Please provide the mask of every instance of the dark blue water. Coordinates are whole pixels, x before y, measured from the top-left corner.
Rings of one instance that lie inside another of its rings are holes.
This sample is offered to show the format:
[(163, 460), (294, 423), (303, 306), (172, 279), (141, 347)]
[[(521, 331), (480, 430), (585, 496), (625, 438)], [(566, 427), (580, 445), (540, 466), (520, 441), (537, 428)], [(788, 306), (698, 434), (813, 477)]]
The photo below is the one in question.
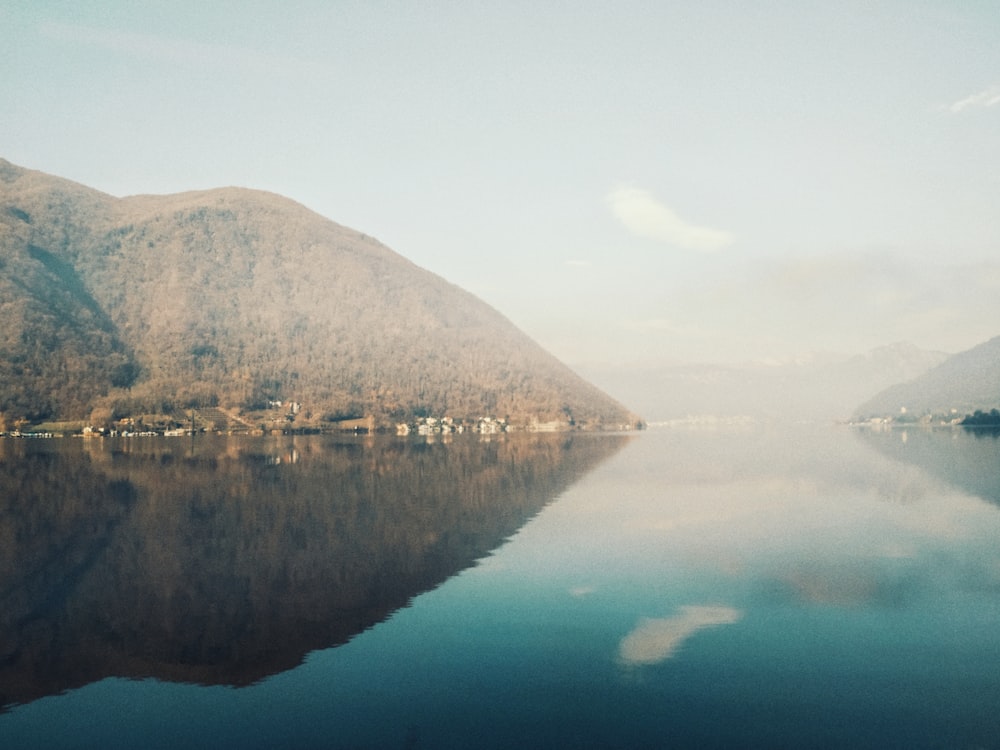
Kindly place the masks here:
[[(238, 444), (109, 454), (107, 448), (59, 448), (86, 460), (86, 471), (51, 455), (36, 466), (50, 466), (54, 488), (63, 469), (94, 485), (106, 500), (65, 499), (27, 526), (11, 525), (18, 503), (7, 501), (5, 521), (31, 571), (5, 571), (4, 598), (19, 614), (4, 621), (7, 709), (0, 717), (0, 745), (7, 747), (314, 747), (331, 748), (687, 747), (999, 747), (1000, 724), (1000, 498), (991, 495), (1000, 471), (1000, 441), (963, 432), (862, 433), (843, 428), (804, 427), (791, 430), (654, 430), (633, 439), (597, 436), (391, 448), (371, 443), (277, 445)], [(31, 457), (8, 448), (4, 460), (9, 484)], [(23, 539), (47, 531), (54, 539), (44, 549)], [(58, 593), (57, 570), (72, 580)], [(125, 566), (132, 584), (113, 576)], [(77, 561), (59, 569), (60, 553)], [(90, 530), (71, 531), (90, 517)]]

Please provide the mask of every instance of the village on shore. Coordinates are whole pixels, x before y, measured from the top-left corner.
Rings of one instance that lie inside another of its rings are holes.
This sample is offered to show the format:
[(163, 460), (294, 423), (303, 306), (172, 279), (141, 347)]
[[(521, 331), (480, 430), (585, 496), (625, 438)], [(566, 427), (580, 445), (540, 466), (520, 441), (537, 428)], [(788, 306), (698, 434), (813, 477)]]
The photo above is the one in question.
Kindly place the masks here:
[[(9, 427), (0, 423), (0, 437), (25, 438), (52, 438), (74, 436), (89, 438), (116, 437), (179, 437), (205, 433), (255, 435), (308, 434), (384, 434), (428, 436), (470, 433), (484, 435), (493, 435), (510, 432), (563, 432), (580, 429), (569, 420), (542, 421), (534, 418), (523, 424), (515, 424), (505, 417), (486, 416), (470, 419), (457, 419), (450, 416), (422, 416), (386, 425), (377, 424), (373, 416), (355, 417), (319, 422), (300, 423), (296, 419), (303, 409), (301, 403), (271, 401), (267, 411), (244, 414), (216, 407), (189, 410), (184, 414), (162, 415), (146, 415), (110, 420), (104, 424), (96, 425), (86, 421), (48, 422), (32, 425), (20, 420)], [(619, 430), (632, 430), (634, 425), (620, 425)]]

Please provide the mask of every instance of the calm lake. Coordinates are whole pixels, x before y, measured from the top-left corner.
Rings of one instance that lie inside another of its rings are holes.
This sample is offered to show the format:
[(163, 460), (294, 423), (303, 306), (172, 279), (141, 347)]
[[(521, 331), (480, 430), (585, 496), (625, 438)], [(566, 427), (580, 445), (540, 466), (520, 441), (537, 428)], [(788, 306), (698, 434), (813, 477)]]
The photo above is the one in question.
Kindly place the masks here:
[(460, 435), (449, 441), (424, 438), (238, 437), (0, 440), (0, 748), (421, 748), (1000, 747), (1000, 442), (995, 433), (917, 429), (876, 432), (829, 425), (786, 428), (656, 429), (636, 435)]

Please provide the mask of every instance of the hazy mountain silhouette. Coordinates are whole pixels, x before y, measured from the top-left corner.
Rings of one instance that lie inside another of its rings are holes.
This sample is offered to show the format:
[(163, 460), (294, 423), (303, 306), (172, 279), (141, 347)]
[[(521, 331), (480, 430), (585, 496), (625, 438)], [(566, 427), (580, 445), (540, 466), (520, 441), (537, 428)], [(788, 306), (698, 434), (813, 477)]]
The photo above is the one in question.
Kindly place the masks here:
[(579, 426), (616, 426), (637, 420), (626, 409), (563, 365), (481, 300), (408, 261), (370, 237), (334, 223), (285, 198), (260, 191), (230, 188), (172, 195), (119, 198), (0, 160), (0, 297), (5, 321), (0, 336), (0, 417), (83, 419), (98, 414), (165, 413), (197, 405), (255, 409), (277, 399), (302, 403), (299, 423), (372, 415), (379, 424), (426, 414), (458, 418), (509, 417), (513, 422), (558, 421)]
[(612, 394), (629, 394), (630, 403), (651, 421), (682, 419), (686, 417), (749, 417), (759, 421), (835, 421), (848, 419), (859, 402), (882, 388), (914, 377), (941, 363), (949, 355), (939, 352), (922, 350), (910, 343), (902, 342), (880, 347), (859, 355), (815, 354), (793, 360), (770, 363), (718, 364), (691, 364), (649, 368), (633, 367), (581, 366), (577, 370)]
[(953, 355), (937, 366), (908, 382), (897, 384), (887, 388), (856, 408), (855, 413), (860, 418), (891, 416), (898, 417), (903, 413), (912, 418), (929, 414), (961, 416), (979, 409), (987, 411), (1000, 405), (1000, 335), (970, 349)]

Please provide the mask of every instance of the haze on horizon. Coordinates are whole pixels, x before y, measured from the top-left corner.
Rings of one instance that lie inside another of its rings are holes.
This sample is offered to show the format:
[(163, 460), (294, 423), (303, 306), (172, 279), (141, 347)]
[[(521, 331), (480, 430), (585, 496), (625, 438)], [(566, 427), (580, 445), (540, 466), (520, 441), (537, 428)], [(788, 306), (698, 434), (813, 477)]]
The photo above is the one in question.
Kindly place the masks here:
[(854, 353), (903, 339), (927, 349), (959, 352), (1000, 332), (1000, 6), (973, 2), (723, 3), (443, 3), (287, 2), (134, 4), (110, 1), (75, 4), (15, 0), (0, 7), (0, 155), (26, 167), (69, 178), (118, 196), (239, 185), (281, 193), (342, 224), (374, 236), (409, 259), (486, 300), (566, 363), (651, 365), (688, 361), (731, 362), (791, 357), (814, 350)]

